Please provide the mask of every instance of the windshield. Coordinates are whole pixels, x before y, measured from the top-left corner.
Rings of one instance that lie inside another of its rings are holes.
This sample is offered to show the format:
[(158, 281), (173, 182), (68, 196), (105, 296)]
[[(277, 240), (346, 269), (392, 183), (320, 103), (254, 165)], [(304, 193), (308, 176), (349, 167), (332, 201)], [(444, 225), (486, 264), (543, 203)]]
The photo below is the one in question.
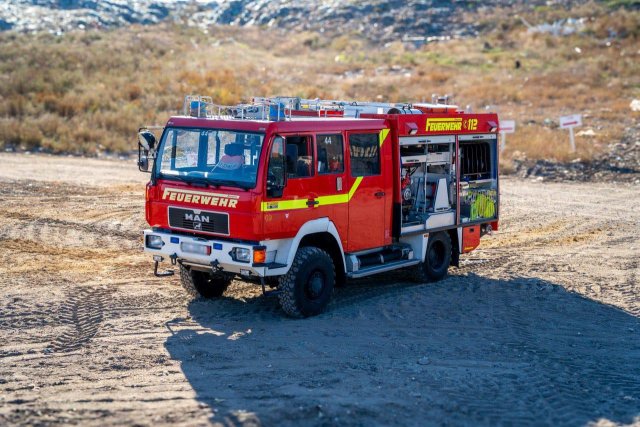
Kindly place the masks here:
[(205, 182), (215, 185), (225, 185), (246, 188), (252, 188), (256, 186), (257, 167), (264, 138), (263, 134), (217, 129), (200, 129), (168, 128), (165, 132), (159, 148), (156, 165), (157, 177), (182, 180), (189, 182), (196, 181)]

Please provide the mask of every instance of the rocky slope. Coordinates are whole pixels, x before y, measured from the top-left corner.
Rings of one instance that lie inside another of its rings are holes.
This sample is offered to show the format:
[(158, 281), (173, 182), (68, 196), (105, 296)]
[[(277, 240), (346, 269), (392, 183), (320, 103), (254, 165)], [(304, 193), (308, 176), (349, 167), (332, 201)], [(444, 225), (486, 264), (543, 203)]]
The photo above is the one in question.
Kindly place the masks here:
[(609, 145), (606, 150), (591, 161), (583, 161), (579, 159), (566, 163), (549, 160), (514, 159), (515, 174), (523, 178), (537, 178), (546, 181), (586, 181), (625, 182), (640, 184), (640, 125), (636, 125), (626, 129), (622, 139)]
[[(395, 39), (399, 36), (423, 38), (432, 37), (451, 37), (472, 35), (478, 31), (479, 25), (470, 18), (476, 11), (506, 6), (515, 7), (532, 7), (550, 2), (541, 0), (528, 1), (516, 0), (511, 1), (491, 0), (480, 2), (461, 0), (370, 0), (362, 1), (318, 0), (312, 1), (290, 0), (182, 0), (12, 0), (0, 3), (0, 30), (14, 30), (22, 32), (46, 31), (56, 34), (76, 29), (101, 28), (111, 28), (131, 24), (151, 24), (169, 20), (173, 20), (201, 27), (215, 24), (245, 26), (252, 25), (301, 30), (311, 30), (343, 34), (359, 33), (373, 39)], [(564, 4), (575, 3), (571, 1), (558, 1)]]

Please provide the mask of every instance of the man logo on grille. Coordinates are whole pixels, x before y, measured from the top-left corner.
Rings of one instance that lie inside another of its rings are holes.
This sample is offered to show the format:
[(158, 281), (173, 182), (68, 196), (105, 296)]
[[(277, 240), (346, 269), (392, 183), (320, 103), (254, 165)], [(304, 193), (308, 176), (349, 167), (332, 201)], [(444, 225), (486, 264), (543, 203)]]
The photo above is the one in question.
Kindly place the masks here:
[(202, 229), (202, 223), (210, 223), (210, 217), (206, 215), (197, 214), (189, 213), (185, 213), (184, 217), (186, 222), (187, 221), (191, 221), (193, 225), (193, 229), (201, 231)]
[(201, 215), (190, 213), (185, 213), (185, 220), (189, 221), (202, 223), (203, 222), (209, 223), (210, 221), (210, 217), (206, 215)]

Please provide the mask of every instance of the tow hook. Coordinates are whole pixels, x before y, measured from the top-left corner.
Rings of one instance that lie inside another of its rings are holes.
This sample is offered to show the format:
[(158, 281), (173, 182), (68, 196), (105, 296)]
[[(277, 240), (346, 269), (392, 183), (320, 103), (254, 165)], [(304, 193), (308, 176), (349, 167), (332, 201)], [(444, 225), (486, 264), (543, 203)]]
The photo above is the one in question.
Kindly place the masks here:
[(219, 261), (216, 259), (210, 263), (213, 273), (219, 273), (223, 271), (224, 270), (223, 268), (219, 266)]
[[(154, 264), (154, 276), (159, 277), (166, 277), (175, 275), (173, 270), (167, 270), (162, 272), (158, 272), (158, 268), (159, 262), (163, 262), (163, 257), (156, 254), (153, 258), (155, 263)], [(175, 254), (170, 257), (172, 262), (172, 265), (175, 265), (175, 261), (177, 257)]]

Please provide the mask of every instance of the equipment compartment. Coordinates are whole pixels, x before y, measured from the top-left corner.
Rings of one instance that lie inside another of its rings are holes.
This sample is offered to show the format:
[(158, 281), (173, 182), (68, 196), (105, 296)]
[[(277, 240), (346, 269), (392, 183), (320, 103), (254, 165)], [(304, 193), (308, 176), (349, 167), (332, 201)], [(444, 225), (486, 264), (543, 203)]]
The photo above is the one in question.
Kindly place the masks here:
[(460, 165), (460, 223), (466, 223), (496, 218), (498, 214), (497, 209), (498, 204), (497, 167), (497, 138), (486, 136), (459, 137)]
[(416, 140), (410, 140), (400, 146), (401, 164), (402, 224), (402, 232), (414, 232), (420, 230), (450, 226), (455, 224), (456, 199), (456, 170), (453, 161), (456, 145), (454, 136), (440, 136)]

